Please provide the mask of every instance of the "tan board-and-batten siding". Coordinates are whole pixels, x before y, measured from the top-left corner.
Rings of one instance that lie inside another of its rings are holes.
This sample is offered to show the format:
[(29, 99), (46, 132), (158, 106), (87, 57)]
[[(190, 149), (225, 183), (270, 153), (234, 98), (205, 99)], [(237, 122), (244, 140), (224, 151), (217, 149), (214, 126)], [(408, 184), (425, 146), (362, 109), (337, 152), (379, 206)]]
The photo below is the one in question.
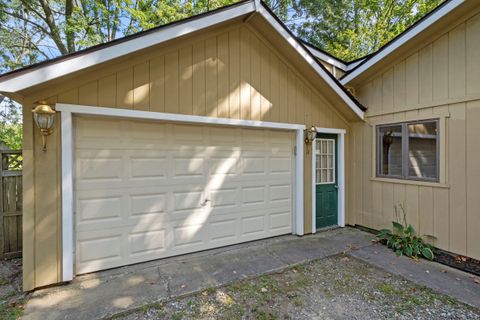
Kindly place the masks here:
[[(51, 104), (59, 102), (92, 106), (96, 106), (241, 119), (293, 123), (347, 129), (347, 146), (349, 125), (339, 112), (304, 78), (299, 74), (277, 50), (248, 24), (241, 23), (219, 28), (152, 48), (97, 68), (42, 87), (28, 95), (24, 103), (25, 143), (25, 178), (24, 182), (25, 204), (24, 254), (25, 290), (61, 281), (61, 217), (60, 132), (58, 115), (53, 135), (48, 138), (47, 152), (42, 152), (39, 132), (33, 125), (30, 111), (36, 101), (46, 97)], [(311, 157), (305, 157), (305, 233), (311, 232)], [(349, 154), (347, 149), (346, 156), (347, 162)], [(347, 206), (347, 223), (349, 218)]]
[[(480, 15), (477, 10), (440, 33), (433, 34), (430, 42), (402, 57), (386, 69), (379, 72), (356, 88), (358, 99), (369, 108), (366, 114), (366, 124), (357, 124), (352, 128), (351, 151), (353, 155), (352, 179), (354, 192), (350, 206), (355, 223), (377, 229), (390, 227), (395, 203), (404, 203), (408, 219), (420, 233), (436, 236), (435, 245), (443, 249), (480, 259), (480, 253), (480, 119)], [(374, 178), (374, 128), (377, 123), (391, 123), (422, 118), (440, 118), (444, 125), (440, 127), (440, 183), (422, 183)]]

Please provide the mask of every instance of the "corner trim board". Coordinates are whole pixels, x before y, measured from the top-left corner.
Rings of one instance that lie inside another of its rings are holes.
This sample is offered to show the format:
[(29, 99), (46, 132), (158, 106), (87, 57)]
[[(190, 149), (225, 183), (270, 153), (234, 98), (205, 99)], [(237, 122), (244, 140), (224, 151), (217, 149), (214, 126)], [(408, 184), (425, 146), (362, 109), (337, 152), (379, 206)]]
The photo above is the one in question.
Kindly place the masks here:
[(73, 278), (73, 226), (73, 140), (72, 117), (72, 112), (61, 112), (61, 153), (62, 189), (62, 265), (62, 281), (71, 281)]
[(297, 149), (295, 156), (294, 205), (292, 233), (300, 236), (304, 235), (304, 166), (303, 161), (304, 141), (303, 143), (305, 125), (247, 120), (208, 117), (133, 110), (108, 108), (58, 103), (55, 108), (61, 113), (61, 136), (62, 192), (62, 281), (71, 281), (74, 277), (74, 230), (73, 207), (74, 202), (73, 185), (73, 115), (78, 114), (135, 119), (159, 120), (194, 124), (217, 125), (286, 130), (295, 131), (295, 138)]

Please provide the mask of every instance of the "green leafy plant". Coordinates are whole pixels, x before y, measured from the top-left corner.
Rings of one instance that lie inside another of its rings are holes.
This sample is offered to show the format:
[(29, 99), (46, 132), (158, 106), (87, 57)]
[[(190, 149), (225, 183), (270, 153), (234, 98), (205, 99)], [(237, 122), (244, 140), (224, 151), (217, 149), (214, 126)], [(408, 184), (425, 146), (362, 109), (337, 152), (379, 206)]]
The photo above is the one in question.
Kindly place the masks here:
[(405, 255), (417, 260), (420, 255), (432, 261), (434, 257), (433, 249), (424, 239), (424, 237), (417, 235), (415, 230), (411, 224), (407, 224), (405, 211), (403, 206), (400, 204), (394, 206), (395, 216), (396, 221), (392, 221), (393, 226), (392, 230), (387, 229), (383, 229), (378, 233), (376, 237), (390, 248), (395, 251), (397, 256)]

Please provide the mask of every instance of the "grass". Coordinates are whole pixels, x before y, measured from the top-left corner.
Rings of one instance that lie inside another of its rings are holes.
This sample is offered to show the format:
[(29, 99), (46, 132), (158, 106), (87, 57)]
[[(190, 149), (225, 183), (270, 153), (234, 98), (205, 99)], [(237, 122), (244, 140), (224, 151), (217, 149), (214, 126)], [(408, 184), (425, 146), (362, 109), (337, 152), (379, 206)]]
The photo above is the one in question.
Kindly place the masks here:
[(0, 286), (8, 284), (9, 282), (8, 280), (2, 277), (0, 277)]
[(20, 307), (16, 306), (12, 307), (8, 307), (3, 304), (1, 305), (0, 306), (0, 319), (5, 320), (15, 320), (20, 318), (23, 314), (23, 309)]
[[(23, 308), (24, 298), (19, 297), (15, 298), (17, 295), (21, 295), (21, 292), (16, 291), (13, 287), (6, 294), (0, 297), (0, 319), (5, 320), (13, 320), (20, 319), (23, 314)], [(10, 280), (4, 277), (0, 277), (0, 286), (5, 286), (9, 284), (15, 280)], [(16, 303), (11, 303), (11, 300), (16, 300)]]

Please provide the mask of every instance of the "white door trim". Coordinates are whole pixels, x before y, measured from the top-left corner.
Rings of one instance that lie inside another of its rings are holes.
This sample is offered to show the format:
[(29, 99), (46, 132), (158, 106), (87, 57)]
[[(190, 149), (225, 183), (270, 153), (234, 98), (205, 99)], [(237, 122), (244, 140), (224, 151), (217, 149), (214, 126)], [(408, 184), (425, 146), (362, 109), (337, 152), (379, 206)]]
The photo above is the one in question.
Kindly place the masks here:
[(303, 177), (304, 173), (303, 161), (304, 135), (305, 125), (258, 121), (207, 117), (132, 110), (108, 108), (68, 104), (56, 103), (56, 110), (61, 112), (61, 138), (62, 194), (62, 281), (71, 281), (74, 276), (74, 252), (73, 193), (73, 131), (72, 114), (94, 115), (135, 119), (145, 119), (197, 124), (202, 124), (234, 126), (257, 128), (291, 130), (296, 132), (296, 139), (294, 191), (294, 217), (292, 233), (298, 235), (304, 235), (303, 203), (304, 199)]
[[(337, 161), (338, 175), (337, 179), (338, 187), (338, 226), (343, 227), (345, 226), (345, 141), (344, 143), (346, 130), (344, 129), (340, 129), (316, 127), (317, 133), (333, 134), (337, 134)], [(316, 210), (315, 181), (316, 165), (315, 156), (316, 140), (314, 140), (311, 147), (312, 179), (312, 228), (312, 233), (316, 233)]]

